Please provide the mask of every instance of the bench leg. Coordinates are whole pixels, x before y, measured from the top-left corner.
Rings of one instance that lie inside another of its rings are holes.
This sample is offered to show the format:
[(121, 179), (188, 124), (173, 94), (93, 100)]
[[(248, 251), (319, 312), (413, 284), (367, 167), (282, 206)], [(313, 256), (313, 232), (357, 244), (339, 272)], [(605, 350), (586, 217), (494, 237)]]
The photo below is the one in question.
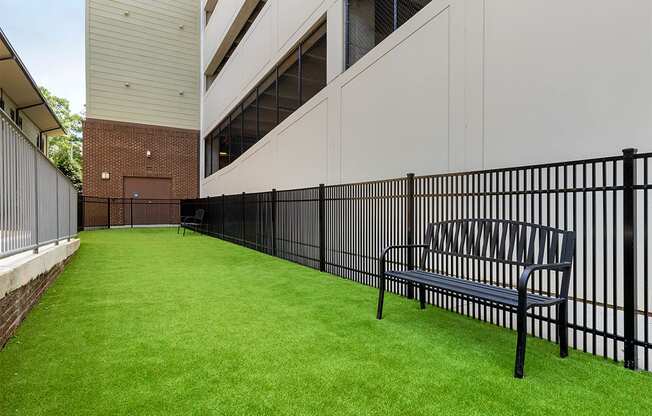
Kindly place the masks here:
[(181, 227), (179, 226), (178, 225), (177, 234), (179, 234), (180, 230)]
[(426, 294), (425, 287), (424, 285), (420, 285), (419, 289), (420, 307), (422, 310), (426, 308)]
[(377, 310), (377, 319), (380, 320), (382, 319), (383, 306), (384, 302), (385, 282), (385, 279), (386, 278), (382, 277), (379, 280), (379, 294)]
[(527, 323), (527, 309), (525, 305), (525, 301), (519, 301), (519, 304), (517, 312), (517, 329), (518, 333), (517, 338), (517, 343), (515, 364), (514, 377), (517, 378), (523, 378), (524, 374), (524, 365), (526, 349)]
[(565, 359), (568, 355), (568, 309), (567, 300), (565, 302), (557, 306), (557, 328), (558, 336), (560, 347), (560, 357)]
[(184, 226), (183, 231), (183, 235), (185, 238), (186, 233), (186, 229)]

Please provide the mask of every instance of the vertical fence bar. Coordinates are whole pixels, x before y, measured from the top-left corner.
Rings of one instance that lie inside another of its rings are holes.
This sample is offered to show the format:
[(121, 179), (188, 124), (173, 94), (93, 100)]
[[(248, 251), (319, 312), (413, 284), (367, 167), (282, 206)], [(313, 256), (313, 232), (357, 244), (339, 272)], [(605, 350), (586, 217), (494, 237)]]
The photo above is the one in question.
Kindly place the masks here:
[(84, 201), (84, 197), (80, 192), (78, 195), (78, 226), (77, 228), (78, 232), (84, 230), (85, 224)]
[(69, 222), (68, 227), (68, 242), (72, 241), (71, 240), (72, 234), (72, 218), (71, 220), (72, 212), (72, 206), (71, 202), (72, 198), (72, 188), (69, 184), (68, 189), (68, 205), (69, 213), (68, 218)]
[(277, 257), (277, 218), (276, 220), (277, 214), (277, 192), (275, 188), (272, 191), (271, 213), (272, 229), (272, 254)]
[(56, 192), (56, 222), (57, 226), (56, 227), (56, 240), (55, 245), (59, 245), (60, 232), (60, 228), (59, 219), (60, 218), (59, 211), (59, 181), (58, 172), (55, 176), (56, 180), (56, 188), (55, 186)]
[(320, 271), (323, 272), (326, 270), (325, 263), (325, 240), (326, 242), (325, 233), (325, 185), (320, 183), (319, 188), (319, 253)]
[(134, 224), (133, 209), (133, 198), (130, 198), (130, 220), (131, 228), (134, 228)]
[(623, 184), (624, 188), (623, 197), (623, 268), (624, 324), (624, 364), (626, 368), (634, 370), (637, 368), (637, 353), (636, 348), (637, 330), (636, 314), (637, 310), (637, 197), (635, 187), (637, 177), (636, 161), (633, 156), (637, 153), (637, 149), (625, 149), (623, 163)]
[(110, 229), (111, 227), (111, 201), (110, 197), (108, 198), (107, 199), (107, 228)]
[(34, 197), (35, 219), (35, 245), (34, 252), (36, 255), (39, 251), (39, 200), (38, 196), (39, 192), (38, 187), (38, 154), (36, 149), (32, 149), (34, 150)]
[[(414, 208), (415, 198), (414, 186), (415, 178), (414, 172), (407, 174), (407, 190), (406, 213), (406, 220), (407, 242), (408, 246), (407, 253), (407, 264), (408, 270), (414, 269), (414, 248), (410, 246), (414, 245), (414, 234), (415, 212)], [(414, 298), (414, 287), (412, 283), (409, 283), (407, 287), (407, 296), (410, 300)]]

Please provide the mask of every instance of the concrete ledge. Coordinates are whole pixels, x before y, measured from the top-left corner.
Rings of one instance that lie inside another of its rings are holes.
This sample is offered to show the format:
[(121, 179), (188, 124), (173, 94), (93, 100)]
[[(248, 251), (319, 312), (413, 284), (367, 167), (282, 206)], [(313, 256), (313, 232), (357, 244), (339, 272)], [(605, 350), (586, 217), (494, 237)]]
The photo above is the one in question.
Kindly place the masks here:
[(57, 245), (43, 247), (39, 253), (27, 252), (0, 261), (0, 350), (8, 342), (34, 305), (38, 302), (50, 285), (59, 277), (67, 262), (80, 246), (79, 240), (64, 241)]
[(5, 259), (0, 260), (0, 300), (12, 292), (26, 285), (36, 278), (47, 273), (57, 265), (63, 262), (71, 256), (78, 250), (81, 242), (77, 239), (59, 242), (59, 245), (52, 245), (41, 248), (38, 254), (31, 252), (22, 253)]

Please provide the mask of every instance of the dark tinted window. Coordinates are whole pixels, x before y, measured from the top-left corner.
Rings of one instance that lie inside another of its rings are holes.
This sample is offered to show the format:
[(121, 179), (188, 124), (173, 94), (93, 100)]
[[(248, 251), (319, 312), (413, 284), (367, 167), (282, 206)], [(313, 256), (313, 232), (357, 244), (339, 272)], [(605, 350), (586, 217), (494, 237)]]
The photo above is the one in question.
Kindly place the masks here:
[(212, 156), (211, 159), (212, 173), (216, 172), (219, 168), (219, 135), (216, 131), (210, 136), (212, 137), (211, 152)]
[(284, 120), (298, 108), (300, 104), (299, 99), (299, 52), (297, 49), (281, 63), (278, 69), (278, 79), (279, 87), (278, 91), (279, 111), (279, 122)]
[(232, 112), (230, 118), (230, 130), (231, 152), (230, 151), (231, 162), (238, 158), (242, 153), (242, 134), (243, 120), (241, 108), (238, 108)]
[(228, 117), (214, 130), (216, 139), (213, 151), (219, 149), (215, 160), (210, 161), (213, 171), (224, 168), (271, 131), (282, 121), (326, 86), (327, 43), (326, 24), (324, 23), (315, 30), (287, 57), (253, 89)]
[(229, 125), (226, 121), (220, 126), (218, 135), (219, 141), (219, 169), (226, 167), (230, 164), (230, 150)]
[(397, 0), (397, 25), (399, 27), (412, 17), (428, 4), (432, 0)]
[(212, 173), (211, 168), (211, 137), (210, 135), (205, 139), (204, 148), (204, 153), (205, 157), (204, 161), (205, 165), (205, 175), (206, 177), (210, 175)]
[(259, 129), (260, 139), (268, 133), (278, 124), (277, 115), (276, 88), (276, 71), (274, 70), (260, 85), (258, 88)]
[(244, 114), (243, 146), (242, 151), (243, 153), (255, 144), (258, 140), (258, 125), (257, 102), (257, 95), (255, 91), (243, 103)]
[(432, 0), (349, 0), (347, 12), (348, 22), (347, 33), (348, 37), (347, 46), (347, 66), (352, 65), (395, 30), (411, 18)]
[(322, 26), (302, 44), (301, 79), (302, 103), (304, 103), (314, 96), (326, 86), (326, 70), (327, 48), (326, 27)]

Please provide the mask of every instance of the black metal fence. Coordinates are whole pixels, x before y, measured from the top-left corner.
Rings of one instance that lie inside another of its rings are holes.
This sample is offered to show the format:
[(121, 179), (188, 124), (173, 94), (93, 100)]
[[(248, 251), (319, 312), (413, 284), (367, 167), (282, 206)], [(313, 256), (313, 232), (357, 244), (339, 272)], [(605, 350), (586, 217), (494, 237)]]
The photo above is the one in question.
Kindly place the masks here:
[[(524, 221), (574, 231), (577, 235), (576, 256), (570, 291), (569, 320), (569, 342), (574, 348), (625, 363), (628, 368), (650, 369), (651, 294), (649, 196), (652, 182), (649, 166), (652, 155), (625, 151), (621, 156), (510, 168), (394, 179), (362, 183), (214, 197), (181, 202), (182, 215), (192, 215), (198, 207), (206, 210), (205, 222), (197, 231), (371, 286), (377, 286), (378, 257), (384, 246), (391, 244), (421, 243), (427, 223), (462, 218), (486, 218)], [(515, 288), (519, 270), (513, 267), (490, 265), (470, 258), (444, 262), (430, 261), (438, 271), (499, 286)], [(426, 293), (427, 303), (512, 329), (516, 323), (514, 313), (495, 304), (479, 303), (431, 290)], [(557, 342), (554, 309), (534, 310), (527, 325), (532, 335)], [(559, 289), (555, 272), (533, 277), (530, 289), (534, 293), (555, 295)], [(390, 260), (394, 267), (409, 268), (414, 266), (417, 253), (396, 252)], [(414, 296), (406, 285), (392, 283), (388, 290), (409, 297)]]
[(116, 227), (127, 227), (169, 225), (180, 224), (180, 199), (146, 199), (124, 198), (111, 198), (80, 195), (78, 199), (79, 206), (77, 210), (79, 230), (98, 229)]

